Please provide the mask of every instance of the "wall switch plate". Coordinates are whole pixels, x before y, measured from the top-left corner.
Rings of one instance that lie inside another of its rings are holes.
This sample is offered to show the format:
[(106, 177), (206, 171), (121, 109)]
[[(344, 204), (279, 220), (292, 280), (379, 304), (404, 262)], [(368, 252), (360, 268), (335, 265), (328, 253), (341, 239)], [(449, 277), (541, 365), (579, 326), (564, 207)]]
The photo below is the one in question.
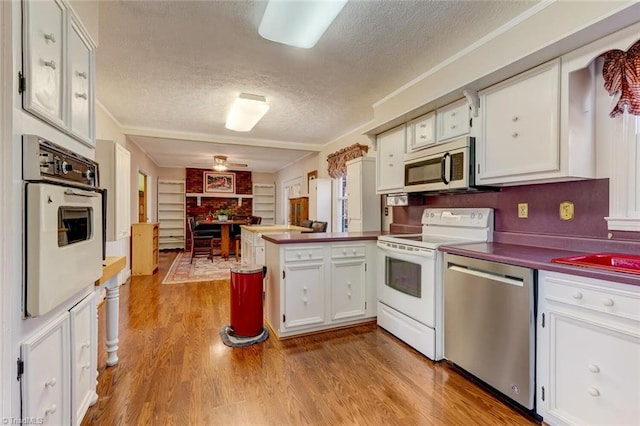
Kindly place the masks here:
[(518, 218), (528, 218), (528, 203), (518, 203)]
[(564, 202), (560, 203), (559, 212), (560, 218), (563, 220), (570, 220), (574, 218), (574, 204), (571, 202), (565, 201), (567, 202)]

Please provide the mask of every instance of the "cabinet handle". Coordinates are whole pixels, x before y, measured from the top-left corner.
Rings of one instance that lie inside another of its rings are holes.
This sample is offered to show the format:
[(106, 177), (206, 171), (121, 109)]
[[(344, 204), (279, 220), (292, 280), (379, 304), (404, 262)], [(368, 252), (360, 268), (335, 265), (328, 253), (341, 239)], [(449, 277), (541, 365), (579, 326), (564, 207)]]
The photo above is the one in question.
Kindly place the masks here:
[(427, 138), (426, 135), (422, 135), (421, 134), (420, 139), (426, 139)]
[(348, 287), (352, 287), (350, 286), (352, 285), (350, 281), (348, 281), (347, 284)]
[(308, 288), (307, 286), (303, 286), (303, 291), (306, 292), (307, 292)]
[(302, 254), (303, 253), (298, 252), (297, 255), (298, 258), (301, 258)]
[(51, 33), (44, 35), (44, 39), (53, 43), (56, 43), (56, 39), (55, 34)]
[(575, 291), (572, 295), (573, 298), (577, 300), (582, 299), (583, 296), (581, 292), (577, 291)]
[(392, 153), (387, 155), (390, 157), (391, 159), (394, 155)]
[(421, 123), (419, 127), (422, 128), (426, 128), (426, 124), (423, 123), (422, 125)]
[(593, 387), (589, 387), (587, 390), (587, 391), (591, 396), (596, 397), (600, 396), (600, 394), (599, 390)]
[(82, 366), (82, 370), (88, 370), (90, 368), (90, 364), (86, 364)]
[(457, 113), (453, 112), (451, 113), (451, 117), (454, 117), (456, 114)]
[(56, 66), (55, 61), (51, 60), (52, 61), (46, 61), (44, 62), (44, 66), (49, 67), (54, 70), (56, 69)]
[(518, 121), (518, 116), (513, 116), (512, 118), (512, 122), (514, 122)]
[(357, 254), (357, 250), (355, 249), (353, 249), (352, 252), (355, 256)]
[(346, 255), (346, 249), (343, 249), (343, 255)]
[(452, 130), (456, 128), (456, 125), (451, 125), (451, 128)]
[(347, 293), (348, 298), (351, 298), (352, 297), (352, 293), (350, 292)]
[(512, 135), (513, 138), (515, 138), (519, 135), (518, 134), (517, 132), (513, 132)]
[(311, 259), (312, 255), (312, 252), (310, 251), (309, 250), (308, 255)]
[(50, 414), (54, 414), (56, 412), (57, 408), (56, 404), (52, 404), (50, 407), (45, 410), (45, 416), (49, 415)]
[(393, 163), (389, 163), (389, 167), (393, 167), (394, 166)]
[(603, 305), (607, 306), (608, 307), (614, 306), (614, 301), (610, 298), (604, 298), (602, 301)]
[(81, 78), (86, 79), (87, 79), (87, 73), (85, 72), (76, 71), (76, 75)]
[(77, 98), (81, 98), (85, 100), (87, 100), (88, 97), (86, 93), (75, 93), (75, 97)]
[(80, 348), (86, 349), (90, 348), (90, 342), (86, 342), (80, 346), (82, 347)]
[(305, 305), (308, 304), (308, 299), (304, 298), (306, 299), (303, 299), (303, 302)]
[(599, 373), (600, 371), (599, 367), (597, 365), (593, 364), (592, 364), (588, 366), (589, 371), (592, 373)]
[(49, 380), (50, 381), (45, 382), (45, 388), (51, 387), (51, 388), (55, 387), (57, 383), (57, 379), (54, 377)]

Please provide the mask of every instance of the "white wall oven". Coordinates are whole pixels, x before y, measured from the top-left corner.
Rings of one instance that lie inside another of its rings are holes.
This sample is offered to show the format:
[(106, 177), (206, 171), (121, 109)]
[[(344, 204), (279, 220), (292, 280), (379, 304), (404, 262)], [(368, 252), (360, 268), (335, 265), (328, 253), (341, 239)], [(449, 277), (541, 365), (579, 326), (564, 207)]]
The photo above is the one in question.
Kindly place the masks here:
[(422, 218), (423, 234), (385, 235), (378, 237), (378, 283), (377, 287), (378, 301), (378, 325), (396, 336), (432, 360), (439, 360), (443, 358), (444, 341), (443, 324), (444, 320), (443, 305), (443, 254), (436, 249), (441, 245), (445, 245), (491, 241), (493, 226), (493, 210), (486, 208), (466, 208), (462, 209), (425, 209)]
[(97, 163), (36, 136), (23, 135), (24, 218), (24, 316), (37, 316), (45, 314), (95, 282), (102, 275), (102, 238), (103, 230), (101, 193), (98, 189), (98, 167)]

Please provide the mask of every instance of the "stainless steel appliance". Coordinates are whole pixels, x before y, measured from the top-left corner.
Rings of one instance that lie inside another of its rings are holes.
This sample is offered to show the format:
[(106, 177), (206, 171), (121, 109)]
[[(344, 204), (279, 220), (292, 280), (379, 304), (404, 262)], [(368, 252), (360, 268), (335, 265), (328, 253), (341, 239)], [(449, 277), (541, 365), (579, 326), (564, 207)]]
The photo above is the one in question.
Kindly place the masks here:
[(405, 173), (404, 192), (410, 192), (464, 190), (475, 186), (475, 139), (471, 137), (463, 137), (427, 148), (410, 154), (406, 154), (404, 164)]
[(84, 289), (92, 286), (102, 273), (102, 241), (103, 227), (101, 194), (98, 189), (98, 165), (93, 161), (34, 135), (23, 135), (23, 148), (24, 212), (24, 252), (25, 256), (24, 285), (24, 316), (38, 316), (48, 312)]
[(534, 408), (535, 362), (534, 276), (532, 269), (449, 254), (445, 254), (445, 297), (445, 358), (487, 383), (497, 390), (529, 409)]
[(377, 321), (379, 326), (385, 329), (433, 360), (443, 359), (443, 254), (437, 250), (438, 246), (491, 240), (493, 228), (493, 210), (485, 208), (467, 208), (465, 209), (425, 209), (422, 216), (422, 234), (392, 235), (383, 235), (378, 238), (377, 286), (378, 304)]

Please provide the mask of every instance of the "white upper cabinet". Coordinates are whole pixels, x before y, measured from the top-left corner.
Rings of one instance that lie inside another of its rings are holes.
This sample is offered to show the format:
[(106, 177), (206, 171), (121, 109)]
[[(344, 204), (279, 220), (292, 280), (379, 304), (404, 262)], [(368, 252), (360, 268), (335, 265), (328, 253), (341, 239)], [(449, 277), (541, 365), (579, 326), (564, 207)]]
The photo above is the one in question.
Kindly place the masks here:
[(559, 60), (554, 60), (480, 92), (482, 124), (481, 135), (477, 144), (478, 169), (477, 174), (478, 182), (482, 184), (500, 184), (548, 178), (556, 174), (560, 168), (559, 129), (560, 69)]
[(437, 118), (437, 141), (439, 142), (470, 133), (470, 108), (465, 98), (437, 110), (436, 114)]
[(383, 194), (403, 192), (404, 182), (404, 164), (405, 142), (405, 124), (381, 134), (376, 137), (377, 141), (376, 162), (377, 167), (376, 180), (376, 194)]
[(94, 77), (94, 45), (79, 21), (65, 1), (58, 0), (23, 0), (23, 51), (24, 63), (22, 87), (23, 91), (23, 108), (34, 115), (78, 140), (90, 146), (95, 146)]
[(94, 93), (93, 86), (94, 79), (93, 74), (93, 54), (90, 45), (82, 33), (75, 19), (71, 19), (71, 23), (69, 35), (69, 60), (70, 96), (70, 130), (81, 139), (87, 141), (92, 141), (94, 137), (93, 126)]
[(434, 111), (423, 116), (416, 118), (407, 124), (406, 135), (406, 153), (416, 151), (435, 144), (436, 142), (436, 116)]
[(64, 127), (63, 90), (64, 57), (63, 53), (67, 28), (65, 9), (61, 2), (53, 0), (47, 1), (24, 1), (24, 73), (26, 84), (23, 102), (24, 108), (55, 125)]

